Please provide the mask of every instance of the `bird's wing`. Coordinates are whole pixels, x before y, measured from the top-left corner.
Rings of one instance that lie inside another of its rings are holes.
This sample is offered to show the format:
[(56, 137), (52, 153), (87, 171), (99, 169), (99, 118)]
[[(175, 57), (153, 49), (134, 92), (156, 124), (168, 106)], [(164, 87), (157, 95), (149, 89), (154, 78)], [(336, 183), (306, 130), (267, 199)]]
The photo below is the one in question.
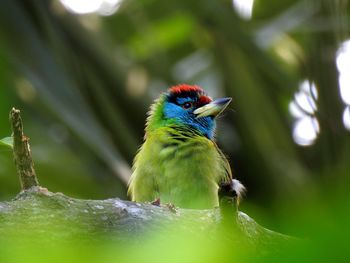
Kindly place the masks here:
[(224, 176), (221, 176), (221, 182), (231, 182), (233, 178), (232, 171), (229, 163), (226, 156), (225, 155), (219, 148), (215, 142), (214, 143), (216, 149), (219, 154), (224, 170), (225, 171)]
[(220, 150), (216, 144), (215, 145), (217, 150), (221, 157), (223, 167), (224, 167), (225, 172), (225, 176), (220, 179), (219, 183), (219, 187), (224, 189), (222, 189), (220, 189), (219, 192), (224, 191), (222, 192), (228, 191), (228, 193), (233, 192), (237, 199), (238, 204), (245, 194), (246, 190), (245, 186), (238, 180), (237, 179), (233, 179), (233, 176), (231, 168), (229, 163), (224, 153)]
[(159, 159), (159, 153), (161, 150), (161, 144), (156, 140), (153, 139), (158, 136), (156, 136), (150, 136), (144, 143), (137, 154), (134, 160), (133, 169), (133, 173), (130, 179), (128, 189), (128, 195), (131, 197), (132, 201), (144, 202), (145, 201), (152, 201), (159, 197), (157, 182), (157, 178), (162, 174), (162, 168), (161, 162)]

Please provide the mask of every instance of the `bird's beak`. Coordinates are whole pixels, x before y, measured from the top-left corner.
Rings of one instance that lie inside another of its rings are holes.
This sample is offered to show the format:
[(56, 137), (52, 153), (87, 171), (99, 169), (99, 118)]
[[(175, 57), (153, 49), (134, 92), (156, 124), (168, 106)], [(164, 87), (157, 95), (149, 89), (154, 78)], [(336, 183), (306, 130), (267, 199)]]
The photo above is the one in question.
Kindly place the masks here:
[(193, 112), (196, 116), (196, 118), (211, 116), (215, 117), (219, 115), (228, 105), (231, 102), (232, 98), (228, 97), (224, 98), (221, 98), (211, 102), (197, 109)]

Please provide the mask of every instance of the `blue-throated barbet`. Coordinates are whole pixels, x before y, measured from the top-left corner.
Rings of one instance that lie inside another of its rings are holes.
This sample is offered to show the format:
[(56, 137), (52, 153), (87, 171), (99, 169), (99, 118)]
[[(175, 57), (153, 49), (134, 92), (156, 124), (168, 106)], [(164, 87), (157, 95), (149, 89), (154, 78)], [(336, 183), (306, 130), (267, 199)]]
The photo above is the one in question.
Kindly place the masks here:
[(200, 86), (181, 84), (170, 88), (167, 92), (162, 94), (151, 107), (147, 121), (145, 132), (144, 142), (134, 160), (133, 172), (129, 185), (129, 193), (133, 201), (141, 202), (152, 201), (159, 198), (162, 203), (170, 203), (182, 208), (213, 208), (219, 205), (218, 190), (221, 184), (231, 187), (239, 199), (244, 189), (238, 180), (233, 180), (230, 166), (225, 156), (214, 141), (215, 126), (216, 118), (227, 106), (231, 102), (231, 98), (222, 98), (213, 101)]

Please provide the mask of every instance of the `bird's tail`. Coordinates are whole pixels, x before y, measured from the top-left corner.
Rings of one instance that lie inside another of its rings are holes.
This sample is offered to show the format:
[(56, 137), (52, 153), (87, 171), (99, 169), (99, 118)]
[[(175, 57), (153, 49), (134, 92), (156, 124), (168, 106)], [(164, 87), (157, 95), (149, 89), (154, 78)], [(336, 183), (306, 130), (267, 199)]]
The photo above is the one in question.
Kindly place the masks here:
[(218, 191), (220, 203), (225, 200), (235, 204), (236, 207), (242, 199), (245, 194), (246, 190), (244, 186), (240, 181), (236, 179), (235, 179), (230, 180), (225, 182), (222, 182), (219, 186), (219, 191)]
[(239, 203), (242, 199), (244, 196), (246, 192), (246, 188), (239, 180), (235, 179), (233, 179), (232, 182), (232, 188), (236, 195), (238, 205)]

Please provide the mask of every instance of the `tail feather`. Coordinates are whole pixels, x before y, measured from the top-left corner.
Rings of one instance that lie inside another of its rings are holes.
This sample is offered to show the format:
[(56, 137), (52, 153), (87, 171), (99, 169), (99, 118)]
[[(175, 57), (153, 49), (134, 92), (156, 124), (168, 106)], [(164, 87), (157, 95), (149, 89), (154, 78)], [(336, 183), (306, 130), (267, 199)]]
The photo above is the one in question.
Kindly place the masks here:
[(238, 204), (242, 199), (244, 196), (246, 192), (246, 188), (239, 180), (235, 179), (233, 179), (232, 182), (232, 188), (235, 193), (236, 193), (237, 200)]
[(235, 200), (237, 206), (242, 199), (245, 194), (246, 190), (244, 186), (240, 181), (236, 179), (232, 179), (232, 180), (224, 182), (221, 183), (219, 187), (219, 192), (218, 192), (220, 201), (221, 200), (226, 200), (230, 199)]

